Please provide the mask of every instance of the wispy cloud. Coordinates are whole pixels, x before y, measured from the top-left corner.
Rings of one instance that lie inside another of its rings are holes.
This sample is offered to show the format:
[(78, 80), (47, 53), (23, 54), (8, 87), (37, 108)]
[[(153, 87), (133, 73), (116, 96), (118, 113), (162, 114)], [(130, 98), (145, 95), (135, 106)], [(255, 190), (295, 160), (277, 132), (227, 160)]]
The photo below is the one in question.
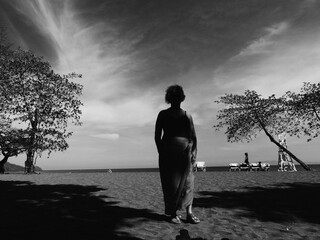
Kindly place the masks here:
[[(265, 96), (272, 94), (282, 95), (287, 91), (298, 91), (301, 87), (303, 81), (315, 82), (320, 80), (320, 71), (317, 64), (320, 54), (320, 45), (318, 40), (320, 35), (316, 28), (311, 29), (302, 27), (304, 25), (293, 25), (295, 19), (292, 19), (290, 24), (286, 21), (278, 23), (264, 29), (267, 33), (250, 44), (246, 47), (237, 55), (233, 57), (223, 66), (215, 71), (215, 77), (219, 83), (221, 83), (219, 87), (225, 91), (232, 92), (242, 92), (246, 89), (250, 89), (255, 90)], [(300, 14), (295, 17), (299, 19)]]
[[(141, 91), (138, 96), (133, 96), (137, 92), (129, 90), (126, 86), (131, 80), (127, 73), (136, 68), (136, 63), (130, 56), (130, 54), (123, 54), (130, 44), (134, 44), (134, 39), (119, 39), (117, 35), (117, 30), (107, 22), (101, 21), (95, 22), (90, 25), (86, 25), (77, 18), (77, 12), (68, 4), (64, 2), (60, 5), (59, 16), (49, 1), (41, 0), (37, 0), (28, 2), (23, 1), (21, 5), (17, 5), (18, 10), (24, 14), (41, 33), (53, 41), (52, 45), (58, 57), (54, 65), (57, 70), (62, 73), (74, 71), (82, 74), (83, 78), (78, 81), (84, 85), (84, 94), (82, 98), (84, 102), (83, 113), (82, 118), (84, 122), (93, 123), (115, 127), (126, 125), (142, 125), (148, 122), (153, 121), (152, 117), (155, 113), (153, 110), (152, 95), (146, 91)], [(104, 32), (103, 39), (97, 38), (100, 32)]]
[(141, 127), (151, 122), (154, 122), (157, 111), (154, 106), (156, 105), (151, 96), (146, 95), (142, 95), (133, 99), (119, 102), (110, 102), (112, 103), (91, 100), (86, 103), (83, 108), (83, 121), (89, 123), (93, 123), (97, 124), (111, 128), (136, 127)]
[(236, 56), (234, 58), (241, 57), (257, 54), (266, 53), (270, 51), (270, 49), (269, 49), (272, 45), (276, 43), (276, 41), (274, 38), (278, 37), (279, 35), (284, 34), (289, 27), (291, 25), (287, 22), (282, 22), (274, 25), (265, 29), (266, 33), (265, 35), (256, 40), (255, 40), (251, 43)]

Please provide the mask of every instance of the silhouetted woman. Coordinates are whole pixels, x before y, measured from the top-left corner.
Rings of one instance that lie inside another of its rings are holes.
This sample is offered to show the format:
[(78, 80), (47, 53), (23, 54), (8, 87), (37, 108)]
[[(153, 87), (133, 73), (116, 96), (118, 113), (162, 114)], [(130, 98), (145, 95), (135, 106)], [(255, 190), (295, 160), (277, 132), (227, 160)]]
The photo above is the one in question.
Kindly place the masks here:
[(181, 217), (177, 215), (177, 211), (180, 210), (185, 209), (187, 214), (187, 222), (192, 223), (199, 223), (200, 221), (192, 212), (194, 186), (193, 163), (195, 162), (197, 151), (197, 141), (193, 121), (191, 115), (181, 108), (180, 105), (185, 98), (184, 92), (181, 86), (177, 85), (169, 86), (166, 92), (165, 99), (167, 103), (171, 104), (171, 107), (165, 110), (160, 111), (157, 118), (155, 129), (155, 140), (159, 156), (159, 163), (160, 175), (163, 192), (165, 207), (165, 214), (170, 216), (172, 223), (181, 223)]

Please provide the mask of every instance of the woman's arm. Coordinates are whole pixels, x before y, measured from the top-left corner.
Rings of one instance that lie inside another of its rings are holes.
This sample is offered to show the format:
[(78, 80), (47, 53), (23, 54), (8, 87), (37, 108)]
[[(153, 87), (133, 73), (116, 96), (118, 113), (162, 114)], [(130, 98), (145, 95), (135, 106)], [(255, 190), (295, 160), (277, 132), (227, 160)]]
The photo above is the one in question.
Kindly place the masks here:
[(159, 154), (160, 152), (161, 148), (161, 144), (162, 128), (162, 120), (163, 116), (162, 118), (163, 113), (161, 111), (158, 115), (156, 122), (155, 129), (155, 141), (157, 148)]
[(192, 141), (193, 144), (192, 145), (191, 154), (192, 152), (192, 162), (193, 164), (196, 160), (197, 154), (197, 139), (195, 130), (193, 120), (191, 115), (189, 113), (188, 115), (190, 122), (190, 137)]

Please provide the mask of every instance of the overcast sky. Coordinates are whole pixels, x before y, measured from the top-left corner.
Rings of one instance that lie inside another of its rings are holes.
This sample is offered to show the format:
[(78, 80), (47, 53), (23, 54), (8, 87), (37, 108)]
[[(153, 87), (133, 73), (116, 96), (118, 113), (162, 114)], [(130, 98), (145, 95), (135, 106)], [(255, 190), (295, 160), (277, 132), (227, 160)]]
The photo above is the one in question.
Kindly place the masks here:
[[(76, 81), (85, 87), (81, 98), (84, 104), (81, 127), (70, 127), (75, 133), (69, 140), (70, 148), (64, 153), (53, 153), (48, 160), (45, 153), (36, 163), (44, 169), (120, 168), (143, 167), (158, 167), (157, 150), (154, 143), (154, 126), (157, 115), (160, 110), (168, 107), (164, 102), (165, 89), (172, 84), (181, 84), (185, 91), (186, 99), (181, 106), (193, 115), (198, 139), (198, 161), (206, 161), (207, 166), (226, 165), (231, 162), (243, 162), (245, 152), (249, 152), (249, 161), (277, 163), (277, 148), (263, 134), (250, 143), (228, 143), (224, 131), (216, 132), (212, 127), (215, 123), (218, 106), (213, 102), (224, 93), (242, 93), (248, 89), (256, 91), (264, 96), (275, 94), (279, 97), (289, 90), (298, 92), (304, 82), (320, 82), (320, 1), (310, 0), (117, 0), (0, 0), (0, 22), (7, 27), (10, 40), (16, 45), (33, 51), (49, 60), (55, 70), (60, 73), (76, 72), (83, 74), (83, 78)], [(290, 150), (306, 163), (319, 163), (319, 138), (308, 144), (305, 139), (289, 138), (288, 143)], [(8, 160), (18, 164), (24, 163), (20, 158)]]

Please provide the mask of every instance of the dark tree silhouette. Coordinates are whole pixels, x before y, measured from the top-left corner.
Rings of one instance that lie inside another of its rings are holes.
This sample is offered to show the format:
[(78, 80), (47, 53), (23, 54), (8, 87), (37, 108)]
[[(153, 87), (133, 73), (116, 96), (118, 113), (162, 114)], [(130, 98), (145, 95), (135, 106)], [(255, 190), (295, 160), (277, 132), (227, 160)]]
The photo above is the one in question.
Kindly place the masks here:
[(82, 85), (73, 83), (70, 79), (82, 76), (75, 73), (62, 76), (54, 72), (50, 64), (41, 57), (36, 56), (33, 52), (23, 50), (20, 48), (13, 50), (0, 42), (0, 50), (1, 54), (0, 61), (0, 113), (11, 123), (20, 123), (24, 132), (24, 138), (27, 138), (27, 145), (25, 150), (27, 155), (27, 162), (32, 166), (35, 153), (47, 150), (49, 154), (53, 151), (65, 151), (68, 147), (67, 138), (71, 136), (72, 132), (67, 131), (68, 123), (81, 124), (80, 119), (81, 112), (80, 107), (82, 104), (78, 97), (82, 94)]
[(230, 94), (226, 94), (218, 99), (215, 103), (227, 105), (226, 107), (218, 111), (217, 119), (219, 122), (214, 127), (218, 130), (227, 126), (226, 134), (229, 142), (236, 142), (245, 140), (250, 141), (257, 136), (257, 133), (264, 132), (270, 140), (274, 144), (285, 152), (300, 164), (307, 170), (310, 170), (309, 166), (299, 159), (290, 151), (279, 143), (274, 136), (285, 131), (290, 120), (286, 118), (285, 111), (286, 111), (284, 98), (277, 98), (273, 95), (266, 99), (261, 97), (257, 92), (248, 90), (242, 95)]
[(1, 155), (2, 153), (4, 159), (0, 160), (0, 173), (4, 173), (5, 171), (4, 165), (5, 165), (10, 157), (15, 156), (25, 151), (26, 149), (27, 143), (27, 139), (23, 138), (24, 134), (24, 130), (14, 128), (6, 127), (5, 128), (3, 124), (0, 124), (0, 145)]

